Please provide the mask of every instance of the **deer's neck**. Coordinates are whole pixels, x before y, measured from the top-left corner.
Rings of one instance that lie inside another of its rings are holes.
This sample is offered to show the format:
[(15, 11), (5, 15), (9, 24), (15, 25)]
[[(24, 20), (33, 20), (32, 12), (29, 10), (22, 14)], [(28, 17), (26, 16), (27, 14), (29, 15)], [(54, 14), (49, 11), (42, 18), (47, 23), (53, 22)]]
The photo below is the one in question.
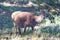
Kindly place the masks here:
[(40, 22), (44, 19), (44, 15), (39, 15), (41, 16), (35, 16), (35, 20), (38, 22)]

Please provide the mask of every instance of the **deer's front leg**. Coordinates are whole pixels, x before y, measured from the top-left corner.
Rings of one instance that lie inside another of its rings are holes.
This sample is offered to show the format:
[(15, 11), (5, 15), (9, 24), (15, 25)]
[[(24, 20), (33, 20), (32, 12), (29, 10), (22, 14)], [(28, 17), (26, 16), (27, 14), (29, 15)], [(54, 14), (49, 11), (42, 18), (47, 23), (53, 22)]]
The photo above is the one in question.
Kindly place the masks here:
[(25, 23), (24, 28), (24, 34), (26, 32), (26, 28), (27, 28)]

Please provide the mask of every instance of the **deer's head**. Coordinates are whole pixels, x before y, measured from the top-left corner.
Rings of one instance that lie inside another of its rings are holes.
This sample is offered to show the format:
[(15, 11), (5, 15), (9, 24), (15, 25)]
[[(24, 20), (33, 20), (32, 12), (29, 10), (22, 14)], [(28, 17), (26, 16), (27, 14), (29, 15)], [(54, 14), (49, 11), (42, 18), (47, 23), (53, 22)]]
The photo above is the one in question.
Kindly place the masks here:
[(41, 11), (39, 16), (33, 16), (35, 17), (35, 21), (38, 23), (41, 23), (42, 21), (46, 16), (46, 15), (45, 11)]

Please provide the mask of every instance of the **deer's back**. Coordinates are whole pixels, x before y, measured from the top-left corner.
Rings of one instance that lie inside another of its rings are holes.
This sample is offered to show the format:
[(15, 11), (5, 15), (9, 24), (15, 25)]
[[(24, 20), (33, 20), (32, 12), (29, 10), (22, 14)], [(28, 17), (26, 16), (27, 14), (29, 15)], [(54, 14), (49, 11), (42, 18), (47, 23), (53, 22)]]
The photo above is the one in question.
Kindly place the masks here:
[(33, 17), (34, 15), (32, 13), (28, 12), (21, 12), (17, 11), (19, 12), (15, 12), (12, 14), (12, 18), (16, 24), (21, 25), (19, 26), (24, 27), (24, 24), (31, 25), (32, 25), (33, 20), (34, 22)]

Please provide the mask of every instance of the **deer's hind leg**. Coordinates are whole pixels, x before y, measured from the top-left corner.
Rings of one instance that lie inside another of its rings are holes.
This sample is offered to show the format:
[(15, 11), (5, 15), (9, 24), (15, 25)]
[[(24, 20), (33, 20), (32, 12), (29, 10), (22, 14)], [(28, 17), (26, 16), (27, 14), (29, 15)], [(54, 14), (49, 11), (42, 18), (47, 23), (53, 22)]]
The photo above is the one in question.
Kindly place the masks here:
[(21, 29), (22, 28), (18, 27), (19, 34), (21, 34)]
[(15, 34), (17, 31), (17, 25), (14, 21), (13, 24), (12, 31), (15, 31), (13, 33)]

